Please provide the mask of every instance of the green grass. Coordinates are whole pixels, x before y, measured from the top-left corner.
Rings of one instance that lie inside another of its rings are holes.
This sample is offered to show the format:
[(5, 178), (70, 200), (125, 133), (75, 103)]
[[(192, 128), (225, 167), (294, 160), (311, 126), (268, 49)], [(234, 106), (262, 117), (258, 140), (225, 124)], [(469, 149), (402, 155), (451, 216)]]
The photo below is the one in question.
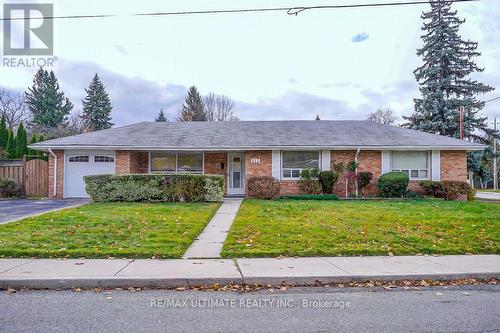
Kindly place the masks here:
[(478, 192), (491, 192), (500, 193), (500, 189), (495, 190), (493, 189), (477, 189)]
[(281, 200), (277, 201), (245, 200), (241, 207), (222, 251), (224, 257), (322, 256), (353, 255), (387, 255), (391, 253), (395, 255), (435, 254), (500, 253), (500, 205), (487, 203), (427, 200), (415, 201), (303, 201)]
[(75, 208), (49, 213), (0, 226), (0, 257), (74, 257), (99, 258), (117, 257), (138, 258), (179, 258), (203, 229), (215, 213), (220, 203), (95, 203)]

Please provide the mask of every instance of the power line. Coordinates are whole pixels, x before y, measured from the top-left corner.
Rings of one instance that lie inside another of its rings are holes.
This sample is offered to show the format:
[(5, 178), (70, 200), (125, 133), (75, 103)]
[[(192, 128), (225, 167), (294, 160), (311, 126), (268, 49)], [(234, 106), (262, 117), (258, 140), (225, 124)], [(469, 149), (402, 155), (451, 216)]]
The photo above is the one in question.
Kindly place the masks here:
[[(300, 13), (309, 10), (340, 9), (353, 8), (382, 7), (397, 6), (414, 5), (429, 4), (431, 1), (404, 1), (406, 2), (378, 3), (351, 4), (339, 5), (323, 5), (311, 6), (289, 7), (248, 8), (246, 9), (230, 9), (208, 10), (179, 11), (165, 12), (136, 13), (120, 15), (121, 14), (106, 14), (84, 15), (49, 16), (47, 17), (36, 17), (30, 18), (30, 20), (49, 19), (53, 20), (60, 19), (80, 19), (103, 18), (110, 18), (124, 16), (169, 16), (190, 15), (213, 14), (251, 13), (272, 12), (285, 12), (289, 15), (297, 16)], [(0, 18), (0, 21), (7, 21), (24, 20), (24, 17), (6, 18)], [(445, 2), (452, 3), (478, 1), (480, 0), (445, 0)]]
[(500, 96), (499, 96), (495, 98), (493, 98), (489, 100), (484, 101), (484, 103), (487, 103), (500, 99)]

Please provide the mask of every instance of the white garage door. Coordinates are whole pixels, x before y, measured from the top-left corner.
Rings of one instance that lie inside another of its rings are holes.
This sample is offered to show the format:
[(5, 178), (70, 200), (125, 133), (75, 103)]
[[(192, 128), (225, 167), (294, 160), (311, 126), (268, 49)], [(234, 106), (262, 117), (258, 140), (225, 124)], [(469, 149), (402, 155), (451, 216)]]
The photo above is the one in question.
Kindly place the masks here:
[(66, 152), (65, 156), (64, 179), (64, 197), (89, 197), (85, 190), (85, 184), (83, 177), (88, 175), (109, 174), (115, 174), (115, 157), (113, 152)]

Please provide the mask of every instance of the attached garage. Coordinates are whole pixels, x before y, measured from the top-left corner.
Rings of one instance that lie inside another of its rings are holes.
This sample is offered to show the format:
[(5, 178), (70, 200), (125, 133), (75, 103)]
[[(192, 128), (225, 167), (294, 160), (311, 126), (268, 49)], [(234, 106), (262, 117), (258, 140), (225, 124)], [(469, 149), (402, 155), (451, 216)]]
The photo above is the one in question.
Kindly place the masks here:
[(68, 198), (77, 197), (89, 197), (85, 190), (85, 184), (83, 177), (88, 175), (109, 174), (115, 174), (115, 154), (111, 151), (66, 151), (64, 159), (64, 197)]

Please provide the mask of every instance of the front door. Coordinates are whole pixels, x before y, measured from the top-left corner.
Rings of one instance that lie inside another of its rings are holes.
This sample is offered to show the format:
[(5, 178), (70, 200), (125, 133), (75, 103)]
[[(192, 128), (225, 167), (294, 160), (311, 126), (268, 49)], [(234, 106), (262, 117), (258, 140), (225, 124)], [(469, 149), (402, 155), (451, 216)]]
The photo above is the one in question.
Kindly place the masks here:
[(244, 194), (244, 153), (229, 153), (228, 156), (228, 178), (227, 195), (240, 195)]

